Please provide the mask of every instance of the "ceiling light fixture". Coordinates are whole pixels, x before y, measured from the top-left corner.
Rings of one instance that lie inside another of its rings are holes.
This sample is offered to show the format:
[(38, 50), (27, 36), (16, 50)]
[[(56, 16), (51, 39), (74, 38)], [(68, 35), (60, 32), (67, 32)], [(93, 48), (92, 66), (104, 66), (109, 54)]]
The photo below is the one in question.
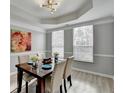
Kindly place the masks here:
[(52, 15), (53, 13), (53, 11), (54, 13), (60, 4), (61, 0), (40, 0), (42, 1), (40, 6), (48, 9), (51, 13)]

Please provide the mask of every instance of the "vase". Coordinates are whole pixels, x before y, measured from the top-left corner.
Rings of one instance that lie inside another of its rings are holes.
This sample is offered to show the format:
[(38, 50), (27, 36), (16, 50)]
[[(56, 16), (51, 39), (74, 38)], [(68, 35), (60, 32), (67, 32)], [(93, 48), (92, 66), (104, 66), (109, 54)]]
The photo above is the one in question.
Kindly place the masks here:
[(58, 56), (54, 56), (56, 57), (54, 59), (56, 64), (58, 61)]
[(33, 66), (32, 64), (33, 67), (37, 67), (37, 62), (33, 62)]

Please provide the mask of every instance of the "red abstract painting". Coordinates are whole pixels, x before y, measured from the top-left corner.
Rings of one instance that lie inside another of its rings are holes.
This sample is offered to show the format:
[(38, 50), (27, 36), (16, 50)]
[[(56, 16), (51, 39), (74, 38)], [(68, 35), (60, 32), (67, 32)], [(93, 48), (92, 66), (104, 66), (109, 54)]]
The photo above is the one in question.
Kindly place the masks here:
[(30, 51), (31, 49), (31, 32), (27, 32), (17, 31), (11, 31), (11, 52), (19, 52)]

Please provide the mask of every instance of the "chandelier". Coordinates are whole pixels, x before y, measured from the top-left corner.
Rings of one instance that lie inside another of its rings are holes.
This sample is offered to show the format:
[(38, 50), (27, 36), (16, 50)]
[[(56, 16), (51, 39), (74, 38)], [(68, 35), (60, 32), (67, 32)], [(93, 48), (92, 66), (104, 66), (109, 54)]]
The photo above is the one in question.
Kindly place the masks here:
[(52, 13), (50, 14), (53, 14), (53, 11), (54, 13), (60, 4), (61, 0), (41, 0), (41, 5), (39, 6), (47, 9)]

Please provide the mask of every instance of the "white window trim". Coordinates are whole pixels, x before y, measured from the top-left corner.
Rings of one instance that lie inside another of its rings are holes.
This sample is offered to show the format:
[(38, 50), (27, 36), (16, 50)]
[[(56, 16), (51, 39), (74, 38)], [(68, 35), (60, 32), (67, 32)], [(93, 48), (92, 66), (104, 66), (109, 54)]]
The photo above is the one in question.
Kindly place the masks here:
[[(81, 60), (74, 57), (75, 62), (76, 61), (83, 62), (88, 62), (93, 63), (94, 57), (93, 56), (93, 52), (92, 55), (93, 58), (92, 61), (86, 60)], [(74, 47), (75, 47), (78, 46), (76, 47), (81, 46), (89, 46), (87, 45), (74, 45), (74, 42), (73, 44), (73, 57), (74, 55)], [(73, 28), (73, 43), (74, 41), (74, 29), (76, 28)], [(90, 46), (94, 49), (94, 45)], [(87, 24), (87, 26), (88, 26), (88, 25)], [(92, 24), (92, 26), (93, 26), (93, 25)], [(82, 25), (82, 27), (83, 27), (83, 26)], [(78, 27), (77, 26), (77, 28), (78, 28)]]
[[(63, 45), (59, 47), (63, 47), (63, 55), (59, 57), (61, 58), (64, 58), (64, 30), (59, 30), (62, 31), (63, 31)], [(52, 40), (51, 38), (52, 44), (52, 56), (55, 51), (53, 51), (53, 34), (54, 32), (58, 32), (59, 31), (55, 31), (53, 32), (52, 33)], [(59, 46), (58, 44), (56, 47)]]

